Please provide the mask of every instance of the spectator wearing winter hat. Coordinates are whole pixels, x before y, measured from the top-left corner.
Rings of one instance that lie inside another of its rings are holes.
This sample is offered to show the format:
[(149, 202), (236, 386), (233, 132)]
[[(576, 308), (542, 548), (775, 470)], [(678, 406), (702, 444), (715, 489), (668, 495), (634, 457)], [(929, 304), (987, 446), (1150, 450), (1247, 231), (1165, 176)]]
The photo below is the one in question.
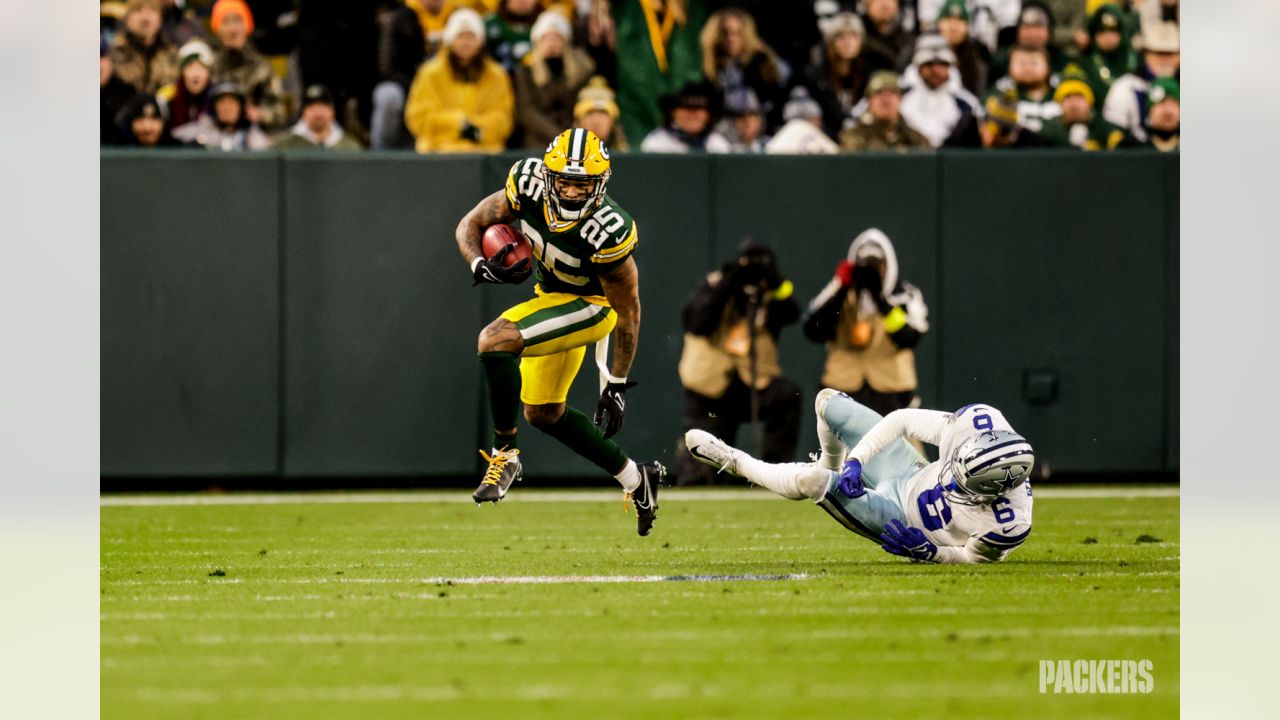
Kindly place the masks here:
[(247, 4), (242, 0), (217, 0), (212, 9), (211, 27), (216, 37), (212, 75), (214, 83), (233, 83), (242, 88), (246, 94), (245, 114), (250, 123), (257, 124), (269, 130), (283, 126), (287, 119), (287, 113), (282, 82), (275, 74), (267, 59), (255, 49), (250, 39), (254, 26), (254, 18)]
[(996, 53), (993, 62), (993, 73), (997, 78), (1008, 73), (1012, 62), (1012, 53), (1014, 48), (1031, 48), (1043, 50), (1048, 61), (1051, 73), (1059, 71), (1066, 63), (1066, 56), (1052, 41), (1054, 29), (1053, 17), (1047, 6), (1039, 0), (1026, 0), (1023, 4), (1015, 31), (1013, 43), (1007, 48)]
[(175, 81), (178, 73), (177, 53), (175, 47), (164, 40), (160, 33), (163, 9), (161, 0), (129, 0), (123, 20), (124, 30), (117, 33), (111, 42), (110, 57), (116, 77), (132, 86), (140, 93), (153, 94), (161, 87)]
[(1110, 122), (1122, 128), (1139, 141), (1145, 142), (1147, 138), (1146, 128), (1147, 94), (1155, 79), (1166, 78), (1178, 79), (1180, 67), (1180, 37), (1178, 26), (1170, 23), (1165, 23), (1152, 26), (1144, 31), (1143, 44), (1143, 64), (1136, 72), (1122, 77), (1113, 82), (1103, 105), (1103, 115)]
[(585, 51), (571, 45), (572, 31), (570, 23), (558, 10), (543, 11), (534, 24), (530, 35), (533, 47), (521, 62), (514, 79), (517, 114), (522, 144), (527, 148), (543, 149), (559, 134), (572, 125), (574, 107), (579, 93), (594, 73), (595, 65)]
[(120, 112), (138, 93), (133, 86), (121, 80), (115, 75), (108, 42), (100, 36), (100, 144), (105, 145), (117, 144), (123, 142), (117, 122), (117, 117)]
[(806, 155), (835, 154), (840, 148), (826, 133), (823, 128), (823, 110), (819, 103), (810, 97), (804, 86), (797, 86), (792, 89), (790, 98), (784, 108), (785, 123), (765, 145), (765, 153), (770, 154), (802, 154)]
[(250, 151), (267, 149), (270, 145), (270, 139), (264, 131), (247, 117), (244, 89), (232, 82), (216, 83), (209, 91), (213, 111), (173, 130), (174, 137), (185, 144), (200, 146), (211, 150), (226, 151)]
[(866, 104), (867, 110), (859, 115), (852, 125), (841, 133), (841, 149), (846, 152), (858, 152), (870, 150), (896, 150), (900, 151), (932, 149), (930, 142), (925, 136), (908, 124), (901, 114), (902, 92), (900, 88), (898, 75), (891, 71), (879, 71), (872, 77), (867, 90)]
[(689, 83), (676, 94), (663, 98), (662, 103), (666, 120), (663, 126), (655, 129), (645, 137), (640, 146), (642, 152), (661, 153), (730, 153), (732, 149), (727, 139), (714, 130), (718, 109), (718, 93), (706, 83)]
[(1138, 68), (1138, 59), (1131, 47), (1126, 27), (1123, 10), (1116, 4), (1108, 3), (1099, 8), (1088, 21), (1089, 47), (1082, 55), (1079, 62), (1087, 76), (1095, 98), (1105, 98), (1112, 84), (1116, 79), (1135, 72)]
[(717, 129), (729, 142), (734, 153), (745, 154), (762, 154), (765, 150), (765, 146), (769, 138), (764, 134), (765, 120), (761, 105), (754, 92), (748, 87), (742, 87), (725, 98), (724, 117)]
[(1083, 71), (1074, 65), (1069, 65), (1055, 91), (1054, 99), (1062, 111), (1059, 117), (1046, 121), (1040, 133), (1050, 145), (1075, 147), (1086, 151), (1113, 150), (1125, 139), (1125, 132), (1106, 121), (1095, 109), (1095, 96), (1092, 87), (1087, 81)]
[[(934, 148), (944, 145), (977, 147), (980, 143), (976, 124), (972, 119), (979, 111), (979, 101), (961, 86), (954, 70), (956, 59), (946, 40), (938, 35), (922, 35), (918, 40), (913, 62), (908, 74), (911, 78), (903, 95), (900, 108), (901, 115), (908, 125), (923, 134)], [(952, 136), (960, 128), (969, 129), (969, 137)]]
[(824, 41), (821, 47), (822, 51), (805, 70), (804, 81), (810, 95), (822, 108), (824, 131), (832, 138), (837, 137), (844, 123), (863, 96), (871, 74), (877, 69), (888, 69), (888, 65), (878, 56), (871, 58), (864, 52), (865, 30), (862, 20), (853, 12), (840, 12), (826, 19), (822, 25)]
[(709, 17), (700, 34), (703, 74), (707, 80), (721, 92), (720, 102), (724, 103), (731, 94), (746, 89), (753, 91), (771, 127), (781, 123), (784, 89), (790, 74), (790, 69), (769, 46), (760, 39), (754, 19), (740, 8), (728, 7), (715, 12)]
[(471, 6), (467, 3), (456, 0), (405, 0), (404, 6), (416, 15), (421, 30), (420, 34), (425, 44), (425, 57), (431, 57), (443, 46), (443, 31), (449, 17), (459, 6)]
[(943, 3), (936, 25), (937, 32), (946, 39), (956, 58), (956, 65), (963, 87), (976, 97), (981, 97), (988, 91), (992, 60), (990, 51), (986, 45), (970, 36), (970, 17), (964, 0), (947, 0)]
[(157, 92), (157, 98), (161, 100), (171, 126), (176, 129), (208, 113), (210, 102), (209, 92), (212, 76), (213, 52), (203, 40), (192, 40), (182, 46), (178, 51), (180, 70), (177, 82), (163, 87)]
[(1137, 147), (1153, 149), (1163, 152), (1170, 152), (1178, 150), (1180, 146), (1180, 84), (1175, 78), (1158, 78), (1152, 82), (1147, 95), (1147, 109), (1144, 127), (1146, 138), (1140, 139), (1131, 134), (1125, 138), (1124, 147), (1130, 148)]
[(381, 0), (376, 18), (378, 29), (377, 61), (378, 81), (372, 91), (372, 106), (369, 131), (371, 149), (407, 149), (413, 147), (413, 139), (404, 125), (404, 109), (408, 91), (415, 73), (428, 53), (422, 25), (415, 11), (398, 0)]
[(1055, 77), (1051, 73), (1048, 53), (1043, 48), (1032, 46), (1015, 46), (1009, 53), (1009, 74), (996, 82), (992, 94), (1014, 93), (1018, 101), (1018, 124), (1037, 133), (1046, 121), (1058, 116), (1061, 110), (1054, 101)]
[(874, 65), (899, 71), (905, 69), (910, 62), (914, 39), (911, 33), (903, 27), (899, 0), (866, 0), (863, 21), (865, 28), (865, 51)]
[(611, 152), (625, 151), (630, 149), (624, 130), (618, 121), (620, 113), (614, 94), (603, 77), (595, 75), (579, 93), (574, 109), (574, 126), (589, 130), (602, 140)]
[(405, 112), (406, 125), (415, 138), (417, 151), (423, 153), (448, 152), (497, 152), (503, 149), (514, 125), (514, 96), (510, 81), (502, 66), (484, 54), (484, 23), (477, 12), (461, 7), (450, 16), (443, 35), (444, 48), (419, 68), (410, 90)]
[(117, 117), (119, 143), (126, 146), (145, 148), (157, 148), (176, 147), (180, 144), (170, 134), (168, 125), (157, 101), (152, 95), (137, 94), (122, 108)]
[(484, 20), (487, 48), (492, 57), (498, 61), (508, 73), (514, 74), (525, 56), (532, 48), (531, 32), (533, 26), (540, 14), (541, 9), (537, 0), (500, 0), (496, 11), (486, 16)]
[(303, 95), (301, 114), (299, 119), (289, 132), (275, 141), (273, 148), (283, 150), (360, 150), (361, 146), (359, 142), (344, 132), (343, 128), (337, 123), (333, 95), (324, 85), (314, 84), (307, 88)]

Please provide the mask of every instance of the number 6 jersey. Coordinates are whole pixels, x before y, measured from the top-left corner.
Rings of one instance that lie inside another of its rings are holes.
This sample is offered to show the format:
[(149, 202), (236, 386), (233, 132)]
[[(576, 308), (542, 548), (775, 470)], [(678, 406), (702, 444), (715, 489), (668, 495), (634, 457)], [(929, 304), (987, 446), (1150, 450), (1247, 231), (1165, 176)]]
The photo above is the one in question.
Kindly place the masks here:
[(517, 218), (516, 225), (531, 243), (533, 255), (537, 262), (537, 282), (543, 291), (568, 293), (583, 296), (603, 296), (603, 289), (597, 276), (624, 262), (634, 250), (638, 241), (636, 223), (614, 200), (606, 195), (602, 203), (587, 217), (581, 220), (564, 222), (553, 217), (545, 201), (546, 183), (540, 158), (528, 158), (515, 163), (510, 170), (505, 188), (507, 202)]
[(969, 438), (989, 430), (1013, 430), (1002, 414), (990, 405), (972, 404), (952, 413), (918, 409), (896, 410), (880, 422), (848, 453), (848, 458), (856, 458), (864, 464), (895, 440), (906, 435), (939, 447), (939, 459), (919, 470), (906, 483), (900, 498), (910, 526), (920, 528), (938, 548), (937, 562), (950, 563), (996, 561), (1002, 559), (1026, 540), (1031, 530), (1033, 501), (1030, 481), (1023, 483), (988, 504), (966, 504), (954, 501), (956, 494), (946, 491), (953, 480), (949, 467), (957, 448)]

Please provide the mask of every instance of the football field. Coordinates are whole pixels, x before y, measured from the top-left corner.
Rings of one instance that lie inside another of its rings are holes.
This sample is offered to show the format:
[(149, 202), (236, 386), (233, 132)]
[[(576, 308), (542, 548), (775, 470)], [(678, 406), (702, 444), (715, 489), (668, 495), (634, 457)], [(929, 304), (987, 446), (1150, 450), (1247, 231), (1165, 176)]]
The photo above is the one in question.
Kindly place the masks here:
[[(527, 481), (498, 506), (474, 507), (466, 490), (411, 493), (104, 496), (101, 511), (101, 706), (103, 718), (308, 718), (1018, 718), (1176, 718), (1179, 668), (1179, 499), (1173, 486), (1036, 487), (1035, 526), (1029, 541), (1003, 564), (980, 566), (911, 565), (848, 532), (811, 503), (780, 500), (761, 490), (663, 489), (655, 532), (641, 539), (615, 491), (533, 491)], [(1150, 659), (1155, 690), (1147, 694), (1041, 694), (1040, 660)]]

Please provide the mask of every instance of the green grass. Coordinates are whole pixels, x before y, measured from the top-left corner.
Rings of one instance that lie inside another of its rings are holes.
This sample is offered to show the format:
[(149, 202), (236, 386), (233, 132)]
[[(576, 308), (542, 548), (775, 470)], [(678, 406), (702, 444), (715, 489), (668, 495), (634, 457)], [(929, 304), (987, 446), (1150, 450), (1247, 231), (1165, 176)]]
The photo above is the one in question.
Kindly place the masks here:
[[(521, 487), (497, 508), (450, 502), (132, 507), (104, 506), (101, 511), (101, 706), (103, 718), (486, 718), (1169, 718), (1178, 713), (1179, 535), (1177, 497), (1079, 498), (1037, 493), (1035, 530), (1027, 544), (1003, 564), (982, 566), (924, 566), (900, 561), (844, 530), (815, 506), (743, 492), (740, 500), (697, 501), (684, 490), (667, 491), (654, 535), (639, 539), (616, 499), (593, 502), (522, 502), (537, 492)], [(1148, 695), (1040, 695), (1039, 659), (1149, 658), (1154, 662), (1155, 691)], [(671, 582), (627, 584), (445, 585), (424, 578), (473, 576), (746, 574), (808, 573), (810, 579), (756, 582)]]

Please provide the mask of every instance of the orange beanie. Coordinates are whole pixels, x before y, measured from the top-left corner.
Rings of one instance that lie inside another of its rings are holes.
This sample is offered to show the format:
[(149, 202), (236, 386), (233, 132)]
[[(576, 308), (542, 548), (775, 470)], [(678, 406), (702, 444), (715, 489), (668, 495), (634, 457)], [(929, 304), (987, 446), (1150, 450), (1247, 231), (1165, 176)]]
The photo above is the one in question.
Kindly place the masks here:
[(211, 16), (211, 27), (214, 32), (218, 32), (224, 17), (229, 13), (235, 13), (242, 17), (246, 26), (246, 32), (250, 34), (254, 31), (254, 22), (251, 10), (243, 0), (217, 0), (212, 9)]

